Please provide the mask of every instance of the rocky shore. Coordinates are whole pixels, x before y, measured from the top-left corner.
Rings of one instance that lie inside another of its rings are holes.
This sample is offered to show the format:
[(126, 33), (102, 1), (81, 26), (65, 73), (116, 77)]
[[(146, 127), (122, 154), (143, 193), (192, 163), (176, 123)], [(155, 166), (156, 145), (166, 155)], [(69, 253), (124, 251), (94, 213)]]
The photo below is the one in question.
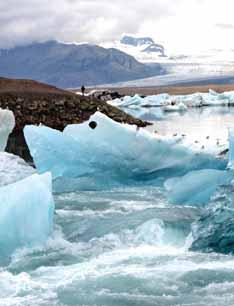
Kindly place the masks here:
[(61, 90), (55, 87), (50, 86), (33, 81), (23, 80), (12, 80), (0, 78), (0, 108), (12, 110), (15, 116), (16, 122), (15, 128), (9, 140), (7, 150), (12, 153), (17, 154), (26, 159), (29, 159), (29, 153), (23, 137), (23, 129), (25, 125), (32, 124), (36, 125), (43, 124), (62, 131), (66, 125), (81, 123), (89, 119), (90, 116), (98, 110), (102, 112), (114, 120), (123, 123), (134, 124), (140, 127), (145, 127), (148, 123), (135, 118), (112, 106), (103, 101), (94, 97), (83, 97), (67, 91)]

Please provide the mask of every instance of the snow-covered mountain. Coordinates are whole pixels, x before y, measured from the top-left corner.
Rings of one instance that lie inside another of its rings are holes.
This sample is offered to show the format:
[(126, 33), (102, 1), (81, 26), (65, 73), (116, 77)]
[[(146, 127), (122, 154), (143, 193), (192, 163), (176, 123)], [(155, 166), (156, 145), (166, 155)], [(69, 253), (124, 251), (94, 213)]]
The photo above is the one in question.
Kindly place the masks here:
[(125, 35), (118, 41), (103, 44), (103, 47), (110, 48), (115, 48), (135, 57), (138, 61), (145, 63), (150, 62), (161, 62), (167, 59), (165, 52), (164, 46), (155, 42), (152, 38), (148, 37), (137, 37), (126, 35)]
[(152, 86), (155, 82), (151, 80), (157, 80), (156, 83), (160, 83), (159, 80), (163, 79), (163, 82), (169, 78), (177, 81), (179, 76), (181, 80), (204, 79), (212, 77), (217, 78), (227, 76), (234, 75), (234, 49), (227, 50), (221, 49), (214, 49), (197, 52), (193, 52), (187, 53), (182, 50), (179, 52), (171, 52), (171, 50), (165, 49), (163, 45), (156, 43), (151, 37), (136, 37), (127, 35), (129, 36), (124, 36), (118, 41), (106, 44), (105, 47), (114, 47), (122, 51), (135, 57), (140, 62), (148, 64), (160, 63), (167, 75), (149, 79)]

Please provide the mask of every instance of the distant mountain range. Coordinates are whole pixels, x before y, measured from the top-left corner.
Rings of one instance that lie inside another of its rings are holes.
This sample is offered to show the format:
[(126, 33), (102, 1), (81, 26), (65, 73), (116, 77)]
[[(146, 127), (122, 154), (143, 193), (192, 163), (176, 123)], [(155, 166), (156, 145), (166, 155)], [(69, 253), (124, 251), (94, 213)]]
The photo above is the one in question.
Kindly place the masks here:
[(11, 78), (32, 79), (60, 87), (65, 88), (79, 87), (84, 83), (85, 86), (119, 82), (149, 77), (162, 74), (164, 71), (160, 64), (151, 66), (139, 62), (132, 56), (114, 48), (106, 49), (100, 46), (85, 44), (80, 45), (74, 44), (67, 44), (54, 41), (50, 41), (43, 43), (37, 43), (26, 46), (18, 47), (7, 50), (0, 50), (0, 76)]

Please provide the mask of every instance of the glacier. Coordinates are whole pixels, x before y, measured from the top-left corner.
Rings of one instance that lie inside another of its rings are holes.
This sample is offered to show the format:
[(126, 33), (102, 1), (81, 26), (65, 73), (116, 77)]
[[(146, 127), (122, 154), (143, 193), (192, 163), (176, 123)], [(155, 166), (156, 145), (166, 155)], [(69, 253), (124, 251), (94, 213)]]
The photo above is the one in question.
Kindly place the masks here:
[[(88, 121), (81, 124), (69, 125), (61, 132), (45, 126), (26, 126), (24, 130), (25, 138), (36, 166), (39, 173), (51, 172), (54, 179), (62, 178), (65, 179), (77, 179), (88, 188), (92, 189), (95, 182), (104, 186), (110, 186), (115, 183), (124, 184), (133, 184), (137, 182), (146, 182), (153, 179), (171, 176), (171, 172), (176, 175), (181, 175), (193, 170), (197, 170), (206, 168), (217, 169), (224, 169), (226, 166), (226, 161), (205, 153), (199, 152), (195, 152), (180, 144), (180, 139), (170, 138), (157, 135), (130, 125), (117, 123), (102, 113), (96, 112)], [(89, 126), (91, 122), (95, 122), (97, 126), (94, 130)]]
[(41, 175), (35, 174), (17, 182), (4, 186), (0, 188), (0, 260), (5, 259), (14, 252), (17, 248), (24, 247), (32, 247), (44, 243), (52, 232), (53, 226), (54, 203), (52, 193), (52, 188), (51, 175), (48, 173)]
[(1, 109), (0, 110), (0, 151), (4, 151), (7, 144), (8, 137), (9, 135), (12, 131), (15, 125), (15, 118), (13, 112), (9, 110)]

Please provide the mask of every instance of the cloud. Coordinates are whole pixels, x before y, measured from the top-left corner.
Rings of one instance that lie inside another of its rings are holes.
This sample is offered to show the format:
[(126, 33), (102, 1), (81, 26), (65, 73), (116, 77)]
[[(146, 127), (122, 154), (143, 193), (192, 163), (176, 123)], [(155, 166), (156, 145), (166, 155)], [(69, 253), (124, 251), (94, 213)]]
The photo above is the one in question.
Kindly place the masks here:
[(20, 44), (24, 44), (36, 41), (44, 41), (50, 39), (56, 39), (66, 41), (75, 41), (80, 42), (85, 41), (95, 43), (102, 41), (119, 38), (123, 32), (137, 34), (145, 22), (149, 20), (156, 21), (175, 12), (176, 6), (181, 0), (137, 0), (133, 1), (119, 0), (112, 1), (108, 0), (20, 0), (0, 1), (0, 47), (10, 47)]
[(234, 25), (232, 24), (219, 23), (215, 25), (217, 26), (215, 27), (222, 29), (229, 30), (232, 29), (230, 30), (234, 29)]
[(174, 48), (183, 52), (200, 48), (216, 47), (220, 44), (227, 46), (231, 45), (232, 41), (228, 35), (223, 35), (223, 31), (227, 29), (234, 30), (232, 23), (233, 18), (232, 14), (234, 7), (231, 0), (137, 0), (133, 1), (121, 0), (27, 0), (0, 0), (0, 48), (12, 47), (18, 45), (28, 44), (32, 42), (41, 42), (53, 39), (66, 42), (82, 42), (97, 43), (119, 39), (123, 33), (152, 36), (158, 42), (164, 44), (166, 48), (170, 50)]

